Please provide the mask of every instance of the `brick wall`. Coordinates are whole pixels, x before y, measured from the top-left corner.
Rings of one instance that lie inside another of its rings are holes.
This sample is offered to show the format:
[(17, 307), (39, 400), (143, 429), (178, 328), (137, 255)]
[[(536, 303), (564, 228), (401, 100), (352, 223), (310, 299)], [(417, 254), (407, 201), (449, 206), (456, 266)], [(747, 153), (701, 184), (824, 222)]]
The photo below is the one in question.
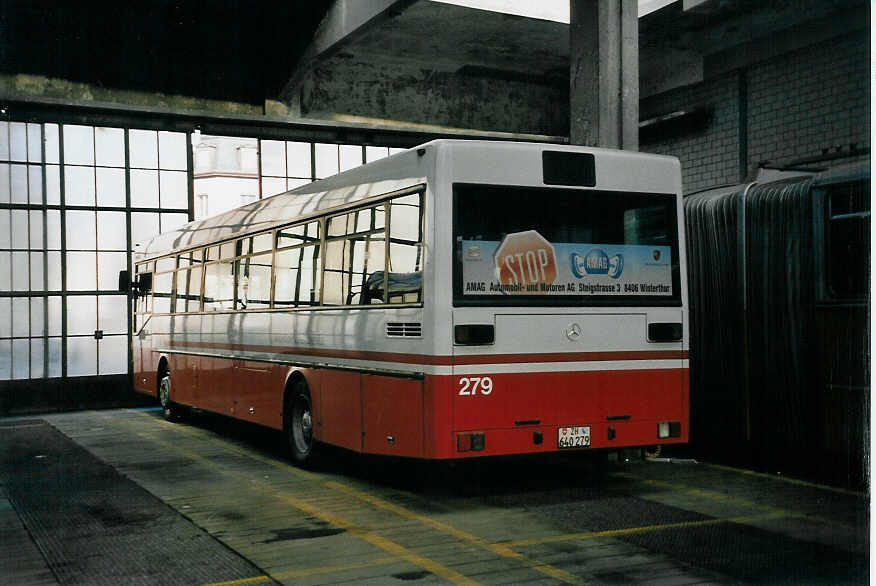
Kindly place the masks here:
[(866, 32), (814, 45), (753, 66), (749, 71), (749, 143), (748, 150), (749, 168), (756, 167), (759, 162), (786, 163), (791, 160), (834, 152), (839, 148), (847, 151), (850, 145), (869, 148), (870, 134), (869, 39)]
[[(833, 153), (839, 148), (846, 153), (852, 144), (857, 148), (870, 148), (869, 38), (866, 32), (858, 32), (750, 65), (745, 71), (747, 83), (747, 158), (743, 174), (750, 174), (762, 160), (783, 165), (796, 159)], [(678, 156), (681, 161), (685, 193), (740, 181), (739, 142), (739, 98), (740, 72), (731, 72), (695, 85), (676, 89), (642, 100), (640, 115), (642, 119), (705, 105), (712, 113), (708, 122), (699, 127), (641, 142), (641, 151)]]

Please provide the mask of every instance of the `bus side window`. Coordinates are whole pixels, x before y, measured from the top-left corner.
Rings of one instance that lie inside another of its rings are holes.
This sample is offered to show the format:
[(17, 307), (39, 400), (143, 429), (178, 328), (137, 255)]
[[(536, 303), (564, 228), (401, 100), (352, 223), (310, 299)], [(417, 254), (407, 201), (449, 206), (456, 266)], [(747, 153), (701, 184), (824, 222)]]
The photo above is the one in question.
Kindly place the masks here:
[[(422, 194), (418, 193), (392, 200), (390, 212), (389, 254), (390, 292), (388, 303), (413, 303), (422, 301), (422, 279), (416, 276), (423, 270), (423, 241)], [(398, 275), (395, 279), (392, 275)]]
[[(234, 305), (235, 283), (234, 263), (235, 249), (235, 243), (227, 243), (219, 247), (218, 260), (214, 262), (210, 262), (205, 266), (204, 291), (204, 297), (203, 301), (204, 311), (217, 311), (233, 309)], [(212, 247), (210, 251), (212, 261), (214, 252), (217, 247)]]
[(365, 303), (362, 293), (367, 274), (377, 270), (383, 270), (385, 263), (385, 204), (353, 211), (330, 218), (327, 232), (326, 255), (323, 286), (323, 305), (351, 305)]

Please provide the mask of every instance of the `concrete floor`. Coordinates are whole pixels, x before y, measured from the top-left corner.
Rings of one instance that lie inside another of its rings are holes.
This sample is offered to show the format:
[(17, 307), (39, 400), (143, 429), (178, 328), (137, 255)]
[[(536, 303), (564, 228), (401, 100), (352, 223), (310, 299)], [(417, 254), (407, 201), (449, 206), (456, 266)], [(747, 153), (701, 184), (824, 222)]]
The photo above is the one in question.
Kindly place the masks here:
[(803, 583), (867, 583), (869, 578), (869, 497), (856, 493), (704, 463), (642, 461), (607, 463), (595, 454), (566, 454), (549, 457), (466, 462), (453, 466), (361, 456), (325, 447), (321, 464), (313, 470), (296, 469), (284, 457), (279, 433), (202, 414), (184, 423), (165, 423), (158, 411), (149, 409), (82, 412), (0, 420), (0, 584), (232, 584), (555, 583), (586, 584)]

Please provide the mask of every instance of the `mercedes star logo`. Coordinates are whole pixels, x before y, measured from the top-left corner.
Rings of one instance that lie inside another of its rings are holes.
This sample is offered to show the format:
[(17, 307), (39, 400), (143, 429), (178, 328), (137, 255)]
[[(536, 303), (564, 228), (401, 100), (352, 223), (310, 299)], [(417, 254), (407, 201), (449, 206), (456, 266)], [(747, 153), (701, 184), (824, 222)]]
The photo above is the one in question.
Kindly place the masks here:
[(576, 323), (571, 323), (565, 330), (566, 337), (571, 341), (577, 341), (581, 337), (582, 331), (580, 325)]

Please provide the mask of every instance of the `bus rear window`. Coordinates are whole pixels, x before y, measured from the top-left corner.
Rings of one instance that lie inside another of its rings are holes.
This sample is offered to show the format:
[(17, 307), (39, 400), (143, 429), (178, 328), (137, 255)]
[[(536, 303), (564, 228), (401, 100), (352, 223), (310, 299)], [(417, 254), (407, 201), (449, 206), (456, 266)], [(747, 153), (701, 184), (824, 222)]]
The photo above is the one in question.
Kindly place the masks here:
[(663, 194), (456, 184), (454, 188), (454, 300), (456, 305), (680, 305), (680, 286), (676, 195)]

